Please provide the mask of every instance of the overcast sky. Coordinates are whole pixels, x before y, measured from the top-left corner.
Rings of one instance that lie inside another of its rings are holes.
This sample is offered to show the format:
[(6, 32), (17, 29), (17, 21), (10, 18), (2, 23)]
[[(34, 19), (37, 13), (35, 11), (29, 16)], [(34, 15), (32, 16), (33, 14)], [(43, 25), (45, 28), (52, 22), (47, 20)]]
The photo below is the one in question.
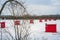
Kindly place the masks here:
[[(29, 14), (34, 15), (57, 15), (55, 14), (59, 15), (58, 14), (60, 15), (60, 0), (22, 0), (25, 1), (25, 4), (29, 13)], [(0, 0), (0, 8), (1, 6), (5, 1), (6, 0)], [(7, 10), (7, 9), (6, 8), (6, 10)], [(8, 15), (8, 12), (7, 13)], [(6, 14), (6, 13), (5, 12), (5, 14)]]
[(60, 10), (59, 12), (60, 8), (60, 0), (27, 0), (27, 2), (26, 2), (28, 7), (28, 11), (32, 14), (33, 14), (37, 15), (35, 14), (40, 15), (51, 15), (52, 14), (53, 15), (58, 14), (56, 15), (60, 14)]

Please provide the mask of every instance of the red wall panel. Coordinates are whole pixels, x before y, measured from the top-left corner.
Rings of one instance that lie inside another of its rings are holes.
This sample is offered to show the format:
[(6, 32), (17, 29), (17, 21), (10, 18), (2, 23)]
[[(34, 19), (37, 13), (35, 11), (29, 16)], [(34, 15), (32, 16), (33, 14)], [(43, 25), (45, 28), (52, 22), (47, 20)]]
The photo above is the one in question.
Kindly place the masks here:
[(5, 22), (1, 22), (1, 28), (5, 28)]
[(48, 32), (56, 32), (56, 24), (46, 24), (46, 26), (45, 31)]
[(20, 21), (17, 20), (15, 21), (14, 22), (15, 25), (20, 25)]

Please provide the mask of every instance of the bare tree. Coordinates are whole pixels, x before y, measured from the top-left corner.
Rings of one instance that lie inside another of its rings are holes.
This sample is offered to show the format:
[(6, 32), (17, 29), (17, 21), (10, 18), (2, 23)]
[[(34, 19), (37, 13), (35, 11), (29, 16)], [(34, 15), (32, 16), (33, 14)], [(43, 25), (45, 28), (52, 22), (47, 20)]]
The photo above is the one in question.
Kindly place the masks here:
[[(15, 38), (16, 38), (16, 40), (27, 40), (27, 38), (31, 33), (28, 32), (29, 29), (31, 28), (29, 26), (28, 27), (26, 23), (28, 23), (28, 21), (27, 20), (24, 20), (22, 21), (22, 24), (20, 24), (20, 27), (17, 26), (17, 27), (14, 26), (14, 29), (15, 29)], [(13, 14), (14, 16), (19, 15), (19, 16), (24, 16), (25, 14), (24, 12), (27, 12), (26, 9), (25, 10), (22, 10), (23, 12), (18, 11), (21, 10), (21, 7), (19, 7), (19, 5), (16, 4), (16, 5), (14, 3), (11, 3), (12, 6), (11, 6), (11, 10), (9, 9), (11, 13)], [(15, 10), (16, 10), (16, 13)], [(19, 13), (17, 14), (17, 13)], [(27, 13), (26, 14), (27, 15)], [(13, 4), (13, 5), (12, 4)], [(15, 7), (15, 8), (14, 8)], [(16, 9), (17, 8), (17, 9)], [(12, 11), (11, 10), (12, 10)], [(28, 24), (29, 25), (29, 24)]]
[[(13, 40), (14, 40), (13, 35), (11, 35), (11, 33), (8, 30), (4, 29), (2, 30), (2, 40), (6, 39), (7, 40), (7, 39), (10, 40), (10, 38)], [(6, 36), (5, 38), (3, 37)], [(0, 32), (1, 33), (1, 31)], [(8, 33), (6, 34), (6, 33)], [(3, 36), (3, 35), (5, 35)], [(7, 34), (8, 34), (8, 35)], [(8, 36), (9, 35), (9, 36)]]
[[(5, 6), (9, 1), (12, 6), (18, 4), (24, 9), (25, 12), (25, 8), (20, 2), (13, 0), (9, 0), (5, 2), (2, 6), (2, 7), (0, 11), (0, 16)], [(15, 3), (14, 4), (14, 2), (15, 2)]]
[[(9, 5), (11, 6), (8, 7), (10, 12), (13, 16), (22, 16), (27, 15), (27, 13), (26, 9), (23, 5), (23, 4), (15, 0), (9, 0), (5, 2), (2, 6), (1, 10), (0, 11), (0, 15), (1, 15), (4, 8), (7, 3), (9, 2), (10, 4)], [(14, 25), (15, 36), (15, 40), (27, 40), (28, 36), (32, 33), (29, 32), (30, 26), (28, 20), (22, 20), (22, 22), (19, 26), (15, 27)], [(11, 36), (11, 33), (5, 30), (5, 32), (9, 34), (10, 35), (12, 39), (14, 39), (13, 36), (12, 34)], [(14, 22), (14, 21), (13, 20), (13, 22)]]

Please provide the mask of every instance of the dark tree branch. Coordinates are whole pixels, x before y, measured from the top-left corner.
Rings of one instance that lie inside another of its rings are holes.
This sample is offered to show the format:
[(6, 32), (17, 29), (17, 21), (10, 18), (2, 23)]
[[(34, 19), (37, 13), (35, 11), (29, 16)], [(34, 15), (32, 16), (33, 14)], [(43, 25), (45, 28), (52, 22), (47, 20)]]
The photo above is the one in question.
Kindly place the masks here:
[(2, 6), (1, 10), (0, 11), (0, 16), (5, 6), (9, 1), (6, 1)]
[(20, 5), (20, 6), (24, 8), (24, 12), (23, 13), (27, 10), (26, 9), (20, 2), (16, 1), (15, 0), (16, 3)]
[[(14, 1), (15, 0), (9, 0), (5, 2), (2, 6), (2, 7), (0, 11), (0, 15), (1, 15), (4, 8), (7, 3), (10, 2)], [(20, 5), (20, 6), (24, 8), (24, 12), (23, 13), (25, 12), (25, 8), (22, 4), (17, 1), (15, 1), (15, 2)]]

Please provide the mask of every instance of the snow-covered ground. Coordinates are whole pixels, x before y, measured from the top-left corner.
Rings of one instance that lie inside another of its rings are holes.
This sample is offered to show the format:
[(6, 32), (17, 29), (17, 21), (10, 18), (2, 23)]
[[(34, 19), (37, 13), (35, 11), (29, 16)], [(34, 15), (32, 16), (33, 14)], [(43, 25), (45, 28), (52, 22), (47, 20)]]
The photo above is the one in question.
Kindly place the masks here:
[[(60, 25), (60, 20), (52, 21), (54, 20), (49, 21), (49, 20), (46, 22), (43, 20), (43, 22), (39, 22), (39, 20), (34, 20), (34, 23), (32, 24), (30, 24), (31, 29), (30, 30), (31, 33), (29, 37), (30, 40), (60, 40), (60, 26), (59, 23)], [(46, 23), (49, 24), (56, 24), (57, 26), (57, 32), (59, 33), (46, 33), (45, 30), (45, 25)], [(0, 22), (5, 21), (6, 23), (6, 29), (10, 32), (13, 37), (14, 37), (14, 30), (13, 25), (14, 27), (13, 23), (14, 24), (13, 20), (0, 20)], [(6, 35), (10, 36), (8, 35), (10, 34), (5, 33), (3, 28), (2, 32), (3, 30), (3, 39), (7, 38)], [(12, 39), (10, 38), (9, 36), (10, 40)], [(0, 31), (1, 31), (1, 30), (0, 29)], [(1, 34), (1, 33), (0, 32), (0, 34)]]

